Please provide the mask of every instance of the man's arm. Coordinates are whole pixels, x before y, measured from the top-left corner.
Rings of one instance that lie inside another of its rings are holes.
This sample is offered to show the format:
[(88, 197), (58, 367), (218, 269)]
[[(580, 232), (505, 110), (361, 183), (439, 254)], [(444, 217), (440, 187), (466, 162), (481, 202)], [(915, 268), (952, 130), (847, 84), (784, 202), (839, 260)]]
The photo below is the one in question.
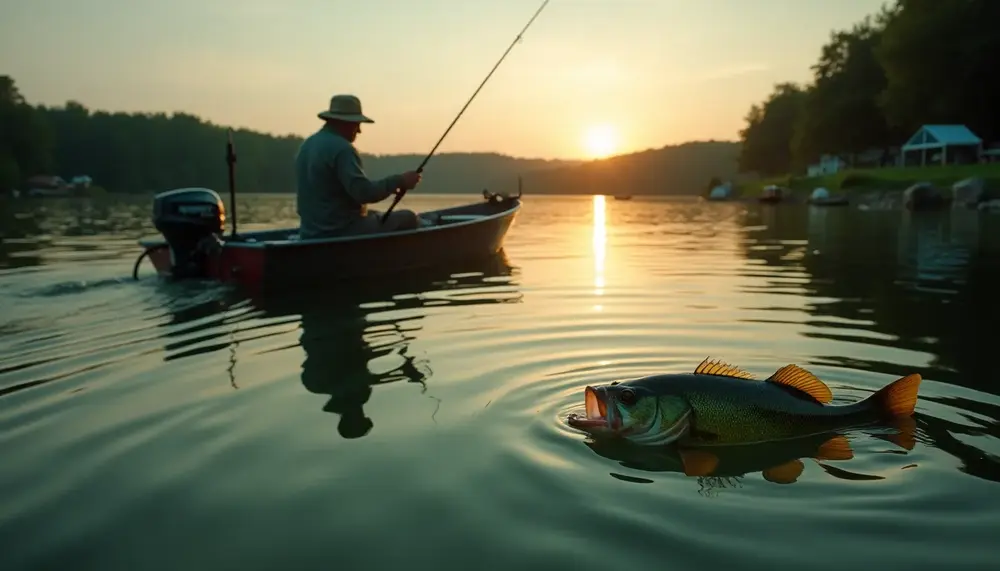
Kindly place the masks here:
[(380, 202), (390, 196), (395, 190), (403, 185), (403, 179), (401, 175), (393, 175), (377, 181), (370, 180), (364, 172), (356, 149), (352, 146), (340, 151), (335, 158), (335, 168), (341, 183), (351, 197), (361, 204), (368, 204)]

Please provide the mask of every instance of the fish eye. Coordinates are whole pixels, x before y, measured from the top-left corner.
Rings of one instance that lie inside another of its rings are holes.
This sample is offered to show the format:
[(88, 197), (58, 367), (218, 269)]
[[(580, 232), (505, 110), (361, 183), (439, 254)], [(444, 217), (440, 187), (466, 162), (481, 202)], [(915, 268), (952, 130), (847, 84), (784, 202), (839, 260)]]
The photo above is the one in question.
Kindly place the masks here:
[(625, 388), (620, 394), (620, 401), (627, 406), (633, 406), (636, 402), (636, 395), (634, 391), (629, 388)]

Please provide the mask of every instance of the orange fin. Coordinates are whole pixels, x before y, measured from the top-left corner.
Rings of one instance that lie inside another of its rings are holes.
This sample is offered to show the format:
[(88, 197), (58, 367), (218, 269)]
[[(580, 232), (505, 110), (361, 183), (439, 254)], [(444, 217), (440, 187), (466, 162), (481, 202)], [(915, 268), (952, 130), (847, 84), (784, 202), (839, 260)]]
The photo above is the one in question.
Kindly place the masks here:
[(819, 447), (814, 458), (818, 460), (848, 460), (854, 457), (853, 451), (847, 438), (841, 435), (834, 436)]
[(710, 452), (699, 450), (681, 450), (679, 453), (683, 464), (685, 476), (708, 476), (715, 470), (718, 464), (719, 460), (717, 456)]
[(916, 420), (911, 416), (896, 418), (890, 425), (895, 428), (900, 432), (895, 434), (885, 435), (884, 439), (897, 445), (907, 450), (912, 450), (916, 444)]
[(912, 374), (896, 380), (874, 393), (871, 397), (882, 412), (894, 417), (905, 417), (913, 414), (917, 401), (919, 387), (922, 379), (919, 374)]
[(832, 393), (828, 386), (813, 374), (806, 370), (794, 364), (789, 364), (779, 369), (770, 377), (766, 381), (784, 385), (797, 389), (813, 398), (818, 402), (823, 404), (831, 402), (833, 397)]
[(793, 460), (783, 464), (767, 469), (762, 472), (763, 477), (770, 482), (781, 484), (789, 484), (795, 482), (804, 470), (804, 464), (799, 460)]
[(754, 375), (735, 366), (719, 361), (711, 361), (708, 357), (695, 369), (694, 374), (699, 374), (721, 376), (751, 380), (757, 380)]

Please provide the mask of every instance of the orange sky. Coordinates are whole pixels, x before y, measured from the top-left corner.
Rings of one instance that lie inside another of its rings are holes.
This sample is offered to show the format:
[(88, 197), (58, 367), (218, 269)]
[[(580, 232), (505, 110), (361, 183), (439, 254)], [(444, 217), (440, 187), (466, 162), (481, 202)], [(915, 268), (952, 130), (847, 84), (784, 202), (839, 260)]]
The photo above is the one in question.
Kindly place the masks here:
[[(537, 0), (285, 0), (279, 3), (266, 0), (89, 0), (85, 2), (0, 0), (4, 3), (0, 34), (0, 73), (10, 74), (30, 101), (52, 105), (75, 99), (94, 109), (137, 111), (187, 111), (219, 123), (277, 133), (307, 134), (319, 126), (315, 115), (335, 92), (354, 92), (377, 123), (366, 127), (357, 144), (364, 152), (427, 152), (538, 7)], [(442, 145), (441, 151), (495, 151), (517, 156), (583, 158), (632, 151), (698, 139), (735, 139), (749, 105), (764, 98), (776, 81), (805, 80), (832, 28), (845, 28), (880, 7), (878, 0), (701, 0), (552, 0), (499, 68)]]

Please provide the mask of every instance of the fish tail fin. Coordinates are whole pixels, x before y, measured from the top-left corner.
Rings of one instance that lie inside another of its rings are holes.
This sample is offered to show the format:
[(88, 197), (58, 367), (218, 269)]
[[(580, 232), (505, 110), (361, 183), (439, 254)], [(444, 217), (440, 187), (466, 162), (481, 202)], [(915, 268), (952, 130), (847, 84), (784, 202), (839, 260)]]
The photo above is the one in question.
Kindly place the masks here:
[(913, 414), (917, 401), (919, 388), (922, 378), (920, 374), (910, 374), (894, 381), (876, 392), (867, 399), (874, 406), (876, 410), (884, 415), (892, 418), (909, 416)]

